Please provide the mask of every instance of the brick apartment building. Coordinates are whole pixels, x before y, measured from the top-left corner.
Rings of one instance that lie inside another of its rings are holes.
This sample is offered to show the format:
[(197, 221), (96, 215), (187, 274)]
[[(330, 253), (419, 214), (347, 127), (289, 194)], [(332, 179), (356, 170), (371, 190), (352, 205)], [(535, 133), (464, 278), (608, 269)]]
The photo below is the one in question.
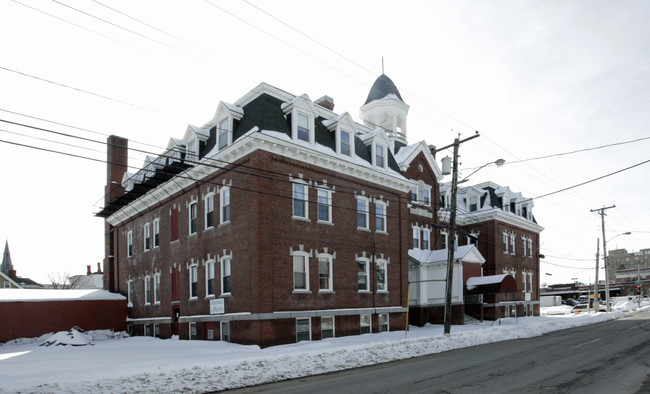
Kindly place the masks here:
[(637, 292), (643, 295), (647, 295), (650, 291), (650, 249), (646, 248), (635, 252), (629, 252), (625, 249), (615, 249), (608, 252), (606, 269), (609, 270), (610, 283), (615, 283), (617, 289), (620, 295), (635, 296)]
[[(540, 234), (543, 229), (537, 222), (533, 214), (534, 203), (520, 193), (512, 191), (508, 186), (501, 186), (492, 182), (485, 182), (476, 185), (459, 188), (457, 198), (457, 224), (464, 231), (457, 235), (455, 242), (459, 245), (475, 244), (485, 260), (482, 269), (482, 276), (510, 275), (515, 281), (517, 288), (510, 290), (502, 289), (498, 292), (490, 291), (478, 297), (465, 297), (465, 309), (478, 316), (480, 307), (483, 318), (490, 320), (502, 317), (539, 315), (539, 283)], [(442, 223), (448, 222), (451, 199), (450, 184), (441, 185), (441, 208), (439, 212)], [(441, 233), (444, 246), (448, 241), (444, 228)]]
[[(109, 137), (105, 208), (97, 215), (105, 218), (104, 286), (128, 297), (128, 322), (134, 334), (189, 339), (223, 340), (265, 346), (291, 342), (405, 329), (407, 320), (410, 255), (447, 247), (440, 231), (441, 172), (430, 148), (424, 141), (408, 145), (406, 117), (409, 109), (394, 83), (384, 74), (375, 81), (361, 110), (362, 124), (356, 123), (348, 113), (335, 114), (333, 99), (327, 96), (313, 101), (305, 94), (297, 96), (263, 83), (232, 104), (220, 101), (213, 118), (201, 127), (189, 125), (181, 139), (171, 138), (163, 155), (148, 157), (139, 172), (127, 173), (128, 140), (115, 136)], [(463, 252), (471, 260), (460, 265), (469, 269), (460, 281), (453, 321), (463, 322), (462, 293), (468, 275), (481, 276), (483, 259), (478, 245)], [(495, 217), (510, 226), (532, 222), (532, 212), (527, 219), (519, 219)], [(490, 222), (479, 229), (479, 241), (498, 226)], [(417, 318), (415, 324), (426, 324), (426, 319)], [(523, 269), (513, 261), (510, 266)]]
[[(218, 339), (266, 345), (406, 328), (408, 251), (412, 241), (411, 212), (435, 219), (440, 171), (424, 141), (408, 147), (406, 140), (406, 117), (408, 110), (393, 82), (383, 74), (376, 80), (361, 111), (365, 125), (354, 122), (348, 113), (333, 113), (333, 100), (326, 96), (313, 102), (307, 95), (295, 96), (263, 82), (232, 105), (221, 101), (213, 118), (201, 127), (189, 125), (182, 139), (171, 139), (163, 155), (147, 157), (143, 168), (134, 174), (126, 173), (128, 140), (114, 136), (109, 137), (106, 202), (99, 216), (106, 218), (106, 233), (104, 269), (105, 287), (128, 297), (128, 322), (135, 334), (195, 339)], [(412, 191), (421, 196), (411, 205)]]

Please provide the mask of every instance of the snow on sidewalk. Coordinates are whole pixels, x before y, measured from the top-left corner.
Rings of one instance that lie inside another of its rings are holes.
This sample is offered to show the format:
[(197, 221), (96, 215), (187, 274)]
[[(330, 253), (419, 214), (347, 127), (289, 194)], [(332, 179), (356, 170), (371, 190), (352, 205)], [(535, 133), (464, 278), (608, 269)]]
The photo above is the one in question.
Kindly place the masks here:
[[(621, 317), (635, 307), (631, 306), (611, 313), (564, 315), (502, 319), (501, 324), (493, 322), (451, 327), (451, 335), (445, 336), (441, 325), (428, 325), (422, 328), (412, 327), (408, 333), (401, 331), (336, 338), (271, 347), (265, 349), (216, 341), (194, 341), (164, 340), (148, 337), (109, 339), (106, 332), (91, 332), (95, 338), (95, 346), (71, 347), (38, 347), (43, 340), (26, 341), (16, 344), (10, 343), (0, 346), (0, 393), (27, 392), (41, 393), (64, 392), (68, 393), (159, 392), (200, 392), (221, 390), (283, 380), (353, 368), (430, 354), (487, 343), (538, 336), (548, 332), (586, 325)], [(641, 309), (650, 311), (650, 305)]]

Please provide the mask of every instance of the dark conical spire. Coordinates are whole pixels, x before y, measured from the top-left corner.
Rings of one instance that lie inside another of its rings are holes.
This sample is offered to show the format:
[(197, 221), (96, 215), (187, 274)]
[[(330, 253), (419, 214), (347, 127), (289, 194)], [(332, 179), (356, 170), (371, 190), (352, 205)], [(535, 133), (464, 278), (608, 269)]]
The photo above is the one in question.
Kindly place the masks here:
[(385, 97), (390, 94), (395, 94), (403, 103), (403, 100), (395, 84), (389, 77), (383, 74), (378, 77), (371, 88), (366, 101), (364, 105), (370, 102), (381, 99)]
[(6, 241), (3, 257), (2, 263), (0, 266), (0, 271), (5, 274), (7, 275), (14, 270), (11, 260), (10, 254), (8, 246), (8, 241)]

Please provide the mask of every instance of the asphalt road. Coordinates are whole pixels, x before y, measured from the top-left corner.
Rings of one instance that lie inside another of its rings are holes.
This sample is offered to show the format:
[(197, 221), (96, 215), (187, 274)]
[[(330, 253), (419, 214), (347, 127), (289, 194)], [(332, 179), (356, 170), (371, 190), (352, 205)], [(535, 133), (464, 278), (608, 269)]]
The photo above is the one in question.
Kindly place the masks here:
[(642, 313), (634, 316), (583, 327), (554, 332), (540, 337), (489, 344), (422, 357), (345, 371), (241, 389), (233, 392), (255, 393), (409, 393), (650, 393), (650, 313)]

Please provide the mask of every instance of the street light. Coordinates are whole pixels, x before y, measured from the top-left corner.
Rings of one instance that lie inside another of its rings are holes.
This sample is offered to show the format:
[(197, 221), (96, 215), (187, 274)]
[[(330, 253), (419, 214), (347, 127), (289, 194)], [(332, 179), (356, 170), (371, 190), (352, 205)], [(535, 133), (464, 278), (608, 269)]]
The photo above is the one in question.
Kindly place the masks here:
[(607, 242), (608, 242), (619, 236), (624, 235), (629, 235), (632, 233), (628, 231), (628, 232), (621, 233), (607, 240), (604, 239), (603, 246), (604, 250), (604, 254), (603, 259), (604, 257), (605, 278), (606, 284), (605, 283), (606, 289), (606, 311), (610, 313), (609, 290), (609, 276), (608, 259), (606, 253), (606, 246)]
[(494, 164), (498, 167), (502, 167), (504, 165), (505, 161), (504, 159), (499, 159), (493, 162), (489, 162), (479, 167), (471, 173), (458, 182), (459, 183), (467, 182), (469, 180), (468, 178), (480, 170), (486, 167)]
[[(460, 143), (465, 142), (478, 136), (478, 134), (463, 140), (455, 139), (453, 144), (440, 149), (445, 149), (451, 146), (454, 146), (453, 159), (453, 169), (451, 189), (451, 205), (449, 225), (449, 233), (447, 245), (448, 249), (447, 263), (446, 284), (444, 319), (444, 333), (449, 335), (450, 331), (452, 308), (452, 295), (453, 273), (455, 238), (456, 201), (457, 195), (458, 183), (467, 181), (469, 177), (481, 169), (492, 164), (496, 164), (499, 168), (506, 161), (500, 158), (494, 162), (490, 162), (483, 165), (478, 168), (462, 180), (458, 182), (458, 151)], [(443, 173), (449, 174), (450, 165), (448, 156), (443, 159)]]

